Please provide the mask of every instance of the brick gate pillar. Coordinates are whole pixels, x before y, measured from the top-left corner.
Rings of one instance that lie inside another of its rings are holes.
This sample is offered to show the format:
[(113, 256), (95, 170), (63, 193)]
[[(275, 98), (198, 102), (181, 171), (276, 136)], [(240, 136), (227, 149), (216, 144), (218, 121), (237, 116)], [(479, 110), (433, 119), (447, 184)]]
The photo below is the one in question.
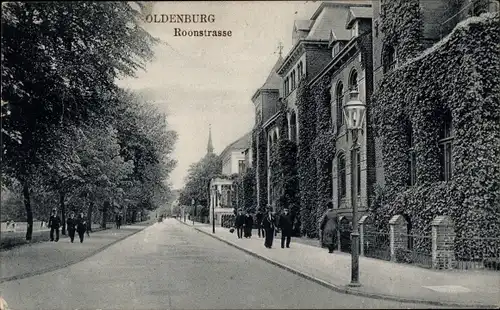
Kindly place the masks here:
[(391, 261), (396, 261), (396, 253), (398, 248), (406, 249), (408, 245), (407, 239), (408, 229), (408, 224), (406, 220), (403, 215), (396, 215), (391, 218), (389, 222), (390, 228), (390, 243)]
[(369, 215), (363, 215), (359, 221), (358, 223), (359, 227), (360, 239), (360, 255), (363, 256), (364, 256), (364, 251), (365, 239), (364, 237), (366, 229), (366, 225), (368, 225), (370, 221)]
[(443, 216), (438, 216), (431, 222), (432, 230), (432, 266), (436, 269), (451, 269), (454, 267), (455, 261), (454, 244), (456, 235), (453, 221), (452, 221), (451, 217), (445, 215)]

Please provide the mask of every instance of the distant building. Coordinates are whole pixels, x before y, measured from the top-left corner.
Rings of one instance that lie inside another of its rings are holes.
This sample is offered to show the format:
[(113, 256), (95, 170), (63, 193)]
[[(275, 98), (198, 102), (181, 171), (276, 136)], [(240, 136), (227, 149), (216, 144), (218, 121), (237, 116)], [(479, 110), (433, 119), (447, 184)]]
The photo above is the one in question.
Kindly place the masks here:
[(222, 174), (228, 176), (235, 174), (242, 174), (245, 170), (245, 150), (247, 150), (251, 142), (251, 131), (232, 143), (223, 150), (220, 155), (222, 162)]
[[(215, 212), (215, 220), (216, 224), (220, 224), (223, 215), (229, 215), (234, 214), (234, 207), (233, 202), (235, 199), (235, 193), (232, 176), (236, 174), (240, 174), (244, 173), (246, 169), (245, 158), (245, 151), (248, 149), (251, 142), (251, 131), (229, 145), (221, 152), (220, 157), (222, 161), (222, 171), (223, 178), (215, 178), (210, 181), (210, 193), (209, 197), (210, 213), (210, 223), (212, 222), (213, 216), (213, 212)], [(211, 147), (211, 133), (210, 133), (208, 146), (208, 149), (213, 151), (213, 147)]]

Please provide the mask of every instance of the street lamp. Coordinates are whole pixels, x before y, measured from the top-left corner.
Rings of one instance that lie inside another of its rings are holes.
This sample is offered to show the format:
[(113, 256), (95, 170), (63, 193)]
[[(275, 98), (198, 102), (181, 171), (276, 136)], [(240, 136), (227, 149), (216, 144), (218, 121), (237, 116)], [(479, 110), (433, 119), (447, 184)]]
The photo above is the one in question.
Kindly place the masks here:
[(359, 179), (357, 166), (358, 154), (360, 146), (358, 142), (358, 133), (363, 130), (363, 126), (365, 115), (365, 104), (358, 99), (359, 93), (356, 89), (350, 92), (350, 100), (344, 106), (344, 114), (347, 128), (352, 134), (353, 141), (351, 150), (352, 150), (352, 172), (353, 180), (350, 186), (354, 187), (352, 200), (353, 216), (353, 221), (351, 237), (352, 242), (351, 253), (351, 257), (352, 261), (351, 266), (351, 281), (349, 286), (356, 287), (360, 287), (359, 278), (359, 236), (357, 214), (357, 196), (358, 188), (357, 190), (358, 178)]
[(193, 225), (194, 227), (194, 220), (195, 210), (194, 212), (195, 208), (195, 201), (193, 198), (191, 202), (192, 206), (192, 213), (194, 213), (190, 216), (192, 216)]

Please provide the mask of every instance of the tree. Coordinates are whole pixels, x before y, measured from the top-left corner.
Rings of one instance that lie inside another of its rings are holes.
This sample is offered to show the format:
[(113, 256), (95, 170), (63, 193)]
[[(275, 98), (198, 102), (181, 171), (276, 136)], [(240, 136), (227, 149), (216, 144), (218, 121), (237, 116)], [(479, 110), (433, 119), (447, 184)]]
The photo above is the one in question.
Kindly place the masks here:
[(115, 79), (122, 75), (131, 75), (153, 57), (152, 46), (156, 41), (140, 25), (140, 12), (125, 2), (52, 2), (46, 3), (10, 2), (2, 5), (2, 143), (3, 151), (2, 174), (17, 180), (21, 184), (28, 225), (26, 239), (31, 241), (33, 217), (30, 193), (35, 175), (43, 158), (55, 150), (51, 145), (54, 141), (53, 130), (56, 126), (80, 125), (88, 120), (110, 118), (116, 102), (116, 92)]
[(179, 202), (184, 205), (191, 205), (191, 200), (194, 198), (197, 204), (208, 206), (209, 196), (209, 184), (212, 179), (218, 177), (224, 177), (221, 175), (222, 169), (222, 162), (219, 156), (212, 154), (208, 154), (198, 162), (191, 165), (188, 171), (188, 175), (186, 178), (186, 184), (180, 195)]

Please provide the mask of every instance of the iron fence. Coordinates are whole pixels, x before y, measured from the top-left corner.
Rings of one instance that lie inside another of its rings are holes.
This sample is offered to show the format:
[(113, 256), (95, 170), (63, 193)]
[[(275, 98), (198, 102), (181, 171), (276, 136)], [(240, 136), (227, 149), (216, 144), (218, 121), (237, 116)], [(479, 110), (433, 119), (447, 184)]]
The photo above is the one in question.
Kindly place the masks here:
[(407, 263), (416, 265), (422, 267), (428, 268), (432, 268), (432, 240), (431, 236), (420, 235), (412, 234), (402, 234), (400, 237), (404, 242), (406, 246), (400, 247), (402, 248), (397, 248), (395, 254), (397, 262)]
[(369, 232), (364, 232), (363, 241), (363, 245), (364, 255), (368, 257), (380, 259), (389, 261), (391, 259), (390, 246), (390, 237), (389, 233), (384, 233), (372, 231), (367, 231)]
[(460, 269), (475, 269), (500, 270), (500, 238), (474, 237), (457, 237), (455, 240), (455, 268)]

